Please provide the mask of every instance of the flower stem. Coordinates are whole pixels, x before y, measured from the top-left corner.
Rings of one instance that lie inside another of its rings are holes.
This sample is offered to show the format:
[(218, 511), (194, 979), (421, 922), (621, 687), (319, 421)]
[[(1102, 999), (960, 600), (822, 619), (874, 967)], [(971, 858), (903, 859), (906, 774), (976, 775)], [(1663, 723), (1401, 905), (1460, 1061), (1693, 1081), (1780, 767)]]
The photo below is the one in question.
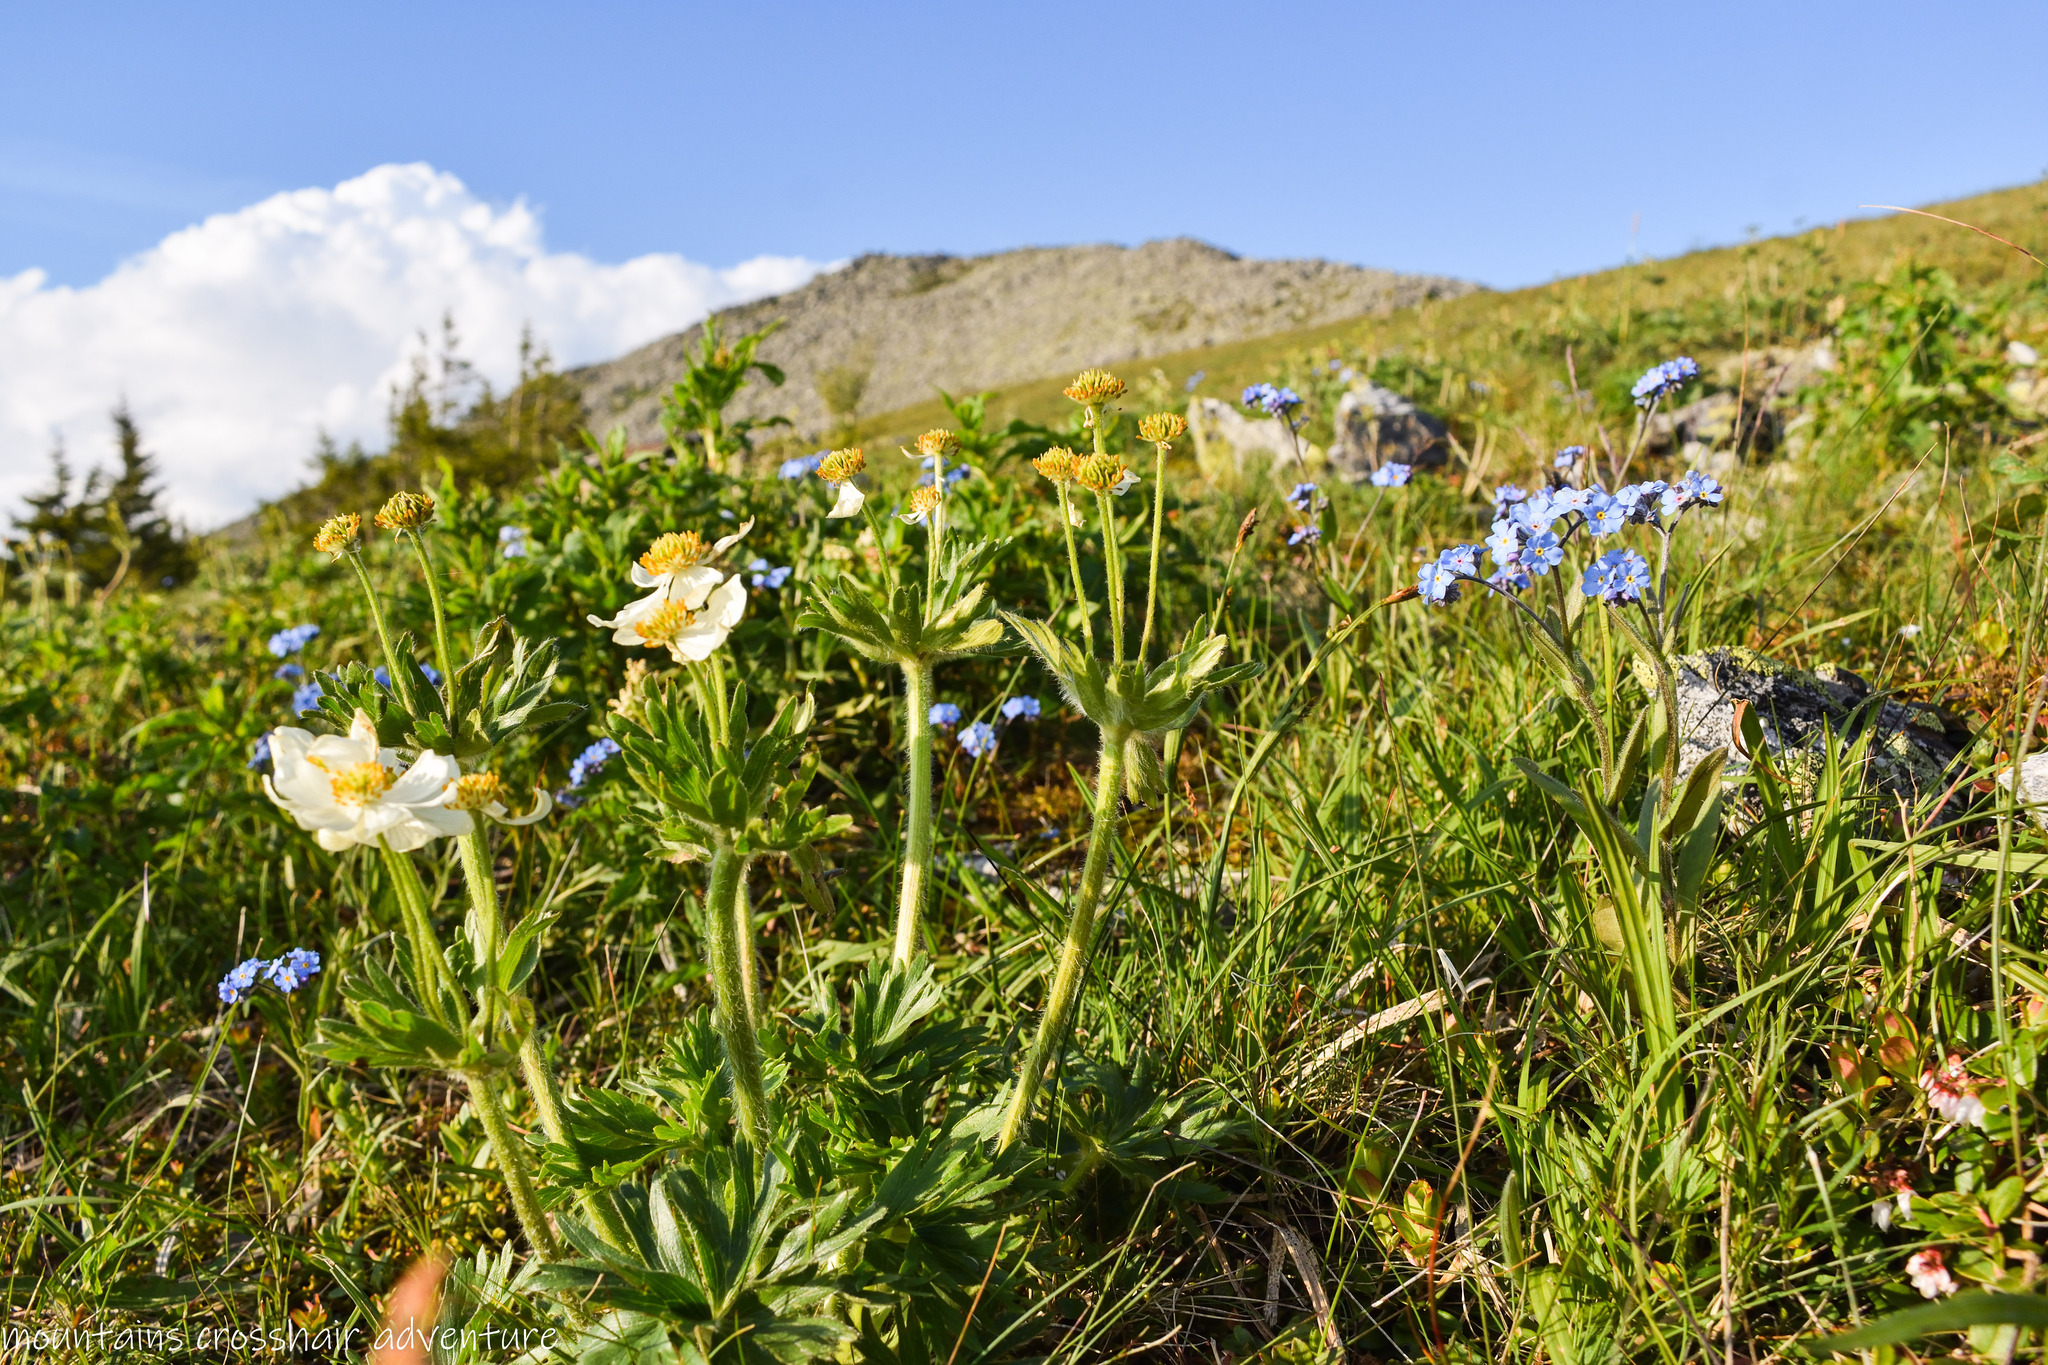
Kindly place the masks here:
[(1163, 517), (1164, 487), (1163, 478), (1167, 444), (1156, 444), (1155, 471), (1155, 484), (1147, 600), (1138, 658), (1141, 664), (1147, 662), (1154, 625), (1157, 602)]
[(755, 950), (753, 918), (748, 874), (750, 859), (743, 859), (738, 878), (738, 887), (735, 899), (735, 937), (738, 964), (747, 1007), (748, 1021), (757, 1032), (762, 1027), (766, 1013), (765, 997), (760, 977), (758, 956)]
[(513, 1133), (501, 1101), (492, 1088), (490, 1073), (478, 1071), (463, 1073), (475, 1108), (499, 1161), (518, 1218), (534, 1251), (544, 1259), (556, 1259), (560, 1253), (559, 1244), (539, 1202), (525, 1153)]
[(413, 529), (409, 534), (421, 563), (434, 621), (437, 662), (443, 679), (443, 686), (452, 688), (454, 670), (448, 636), (443, 600), (434, 563), (424, 535), (419, 529)]
[[(534, 1101), (539, 1121), (550, 1142), (572, 1152), (586, 1176), (590, 1170), (589, 1162), (567, 1127), (560, 1087), (539, 1040), (537, 1030), (528, 1027), (518, 1049), (522, 1073)], [(579, 1203), (603, 1239), (622, 1251), (631, 1247), (630, 1234), (609, 1192), (587, 1186), (578, 1193)]]
[(1062, 523), (1076, 598), (1081, 615), (1085, 643), (1088, 653), (1092, 656), (1094, 647), (1092, 631), (1092, 605), (1085, 591), (1074, 533), (1072, 504), (1066, 483), (1061, 482), (1058, 487)]
[(482, 1014), (485, 1037), (490, 1035), (494, 1018), (495, 987), (505, 932), (488, 846), (479, 815), (470, 832), (458, 839), (460, 861), (470, 902), (470, 919), (467, 929), (475, 959), (484, 969), (484, 981), (478, 992), (478, 1005)]
[[(378, 840), (400, 902), (401, 913), (412, 952), (415, 988), (422, 997), (420, 1003), (439, 1022), (456, 1024), (466, 1032), (469, 1022), (468, 1011), (460, 991), (454, 988), (454, 977), (433, 927), (425, 887), (409, 854), (394, 850), (382, 838)], [(452, 1019), (447, 1006), (452, 1002), (457, 1013)]]
[(751, 1021), (739, 969), (736, 930), (738, 892), (745, 861), (729, 842), (720, 841), (713, 848), (704, 917), (709, 963), (714, 986), (714, 1016), (724, 1042), (734, 1090), (738, 1122), (744, 1136), (759, 1150), (767, 1150), (772, 1134), (762, 1077), (762, 1063), (757, 1035)]
[(1016, 1087), (999, 1139), (999, 1150), (1008, 1148), (1022, 1136), (1046, 1074), (1063, 1051), (1082, 986), (1102, 888), (1117, 833), (1119, 797), (1122, 791), (1125, 735), (1104, 730), (1087, 855), (1040, 1027), (1019, 1072)]
[(1119, 665), (1124, 662), (1125, 638), (1125, 596), (1123, 574), (1123, 557), (1110, 494), (1098, 491), (1097, 496), (1103, 521), (1104, 555), (1109, 580), (1107, 590), (1109, 599), (1113, 662)]
[(909, 761), (906, 773), (907, 828), (904, 848), (898, 920), (891, 962), (906, 967), (922, 949), (922, 921), (934, 841), (932, 788), (933, 736), (930, 714), (933, 694), (932, 667), (928, 661), (913, 661), (902, 665), (905, 680)]
[(394, 688), (402, 696), (410, 689), (400, 684), (397, 659), (389, 634), (379, 595), (374, 587), (359, 551), (352, 549), (347, 552), (347, 557), (359, 580), (370, 611), (373, 626), (378, 636), (388, 671), (394, 682)]

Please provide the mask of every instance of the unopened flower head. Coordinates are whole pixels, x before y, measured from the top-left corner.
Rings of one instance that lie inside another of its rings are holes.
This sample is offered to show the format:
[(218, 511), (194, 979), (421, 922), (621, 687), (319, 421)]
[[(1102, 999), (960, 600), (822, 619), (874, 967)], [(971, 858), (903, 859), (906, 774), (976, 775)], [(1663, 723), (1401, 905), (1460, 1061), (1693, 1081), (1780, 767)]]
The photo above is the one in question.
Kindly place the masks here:
[(855, 447), (835, 450), (821, 458), (816, 468), (817, 475), (827, 484), (838, 485), (850, 481), (865, 468), (865, 457), (862, 448)]
[(1637, 380), (1631, 391), (1637, 406), (1646, 407), (1669, 395), (1700, 374), (1699, 366), (1690, 356), (1680, 356), (1652, 367)]
[(918, 453), (928, 460), (944, 458), (958, 452), (959, 440), (955, 433), (946, 429), (935, 429), (921, 434), (916, 441)]
[(1033, 467), (1041, 476), (1056, 484), (1062, 484), (1074, 480), (1079, 458), (1069, 447), (1054, 446), (1033, 460)]
[(926, 524), (932, 512), (938, 509), (943, 499), (942, 491), (936, 486), (927, 485), (912, 489), (907, 501), (909, 510), (900, 516), (904, 522), (914, 524)]
[(1080, 373), (1063, 392), (1071, 400), (1085, 405), (1094, 406), (1113, 401), (1123, 396), (1127, 390), (1124, 382), (1106, 370), (1088, 369)]
[(1377, 469), (1371, 475), (1370, 482), (1377, 487), (1385, 488), (1405, 486), (1412, 478), (1413, 466), (1398, 462), (1388, 462)]
[(315, 550), (339, 558), (354, 549), (360, 541), (361, 514), (350, 512), (331, 517), (318, 529), (313, 540)]
[(1084, 487), (1097, 492), (1109, 492), (1122, 483), (1127, 472), (1120, 459), (1110, 455), (1089, 455), (1079, 461), (1075, 473), (1076, 480)]
[(1187, 420), (1178, 413), (1161, 412), (1147, 415), (1139, 423), (1139, 435), (1141, 440), (1161, 446), (1165, 446), (1178, 439), (1187, 431)]
[(375, 515), (375, 523), (381, 528), (394, 531), (415, 530), (433, 520), (435, 513), (435, 503), (432, 497), (422, 492), (401, 491), (392, 495)]
[(316, 624), (309, 623), (286, 628), (272, 635), (267, 642), (267, 649), (274, 657), (286, 658), (302, 649), (312, 639), (320, 634), (321, 628)]

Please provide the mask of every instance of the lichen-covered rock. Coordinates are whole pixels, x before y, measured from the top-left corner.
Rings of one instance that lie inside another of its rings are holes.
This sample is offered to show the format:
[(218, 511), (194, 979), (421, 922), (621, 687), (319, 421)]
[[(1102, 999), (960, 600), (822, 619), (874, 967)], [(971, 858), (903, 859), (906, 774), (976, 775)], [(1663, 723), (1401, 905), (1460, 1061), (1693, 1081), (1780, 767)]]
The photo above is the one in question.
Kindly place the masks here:
[(1369, 383), (1362, 383), (1348, 390), (1340, 399), (1333, 418), (1334, 434), (1328, 455), (1333, 470), (1350, 482), (1362, 482), (1385, 463), (1394, 462), (1415, 466), (1437, 466), (1446, 463), (1449, 454), (1448, 433), (1443, 423), (1398, 393)]
[(1851, 671), (1826, 664), (1811, 672), (1781, 663), (1749, 648), (1723, 647), (1678, 659), (1678, 703), (1682, 771), (1689, 771), (1712, 750), (1729, 744), (1728, 776), (1740, 776), (1749, 765), (1732, 741), (1736, 702), (1750, 702), (1772, 754), (1817, 754), (1825, 736), (1853, 740), (1870, 731), (1871, 776), (1879, 787), (1909, 799), (1938, 794), (1954, 781), (1957, 761), (1972, 742), (1969, 730), (1959, 719), (1937, 707), (1874, 697), (1868, 683)]

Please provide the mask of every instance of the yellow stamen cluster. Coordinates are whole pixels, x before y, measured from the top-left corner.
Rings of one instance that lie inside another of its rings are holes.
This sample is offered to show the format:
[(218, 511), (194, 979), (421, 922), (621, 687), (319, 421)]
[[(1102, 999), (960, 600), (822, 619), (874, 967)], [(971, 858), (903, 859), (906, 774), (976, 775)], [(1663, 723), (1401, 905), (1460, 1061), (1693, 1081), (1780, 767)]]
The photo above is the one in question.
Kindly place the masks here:
[(945, 429), (935, 429), (919, 436), (916, 443), (919, 454), (927, 458), (942, 458), (957, 452), (959, 448), (959, 442), (955, 433)]
[(857, 447), (834, 450), (819, 464), (818, 475), (826, 483), (835, 485), (848, 482), (865, 468), (865, 459), (863, 449)]
[(375, 524), (381, 528), (394, 531), (413, 530), (431, 521), (435, 514), (435, 503), (432, 497), (424, 493), (402, 491), (393, 495), (374, 516)]
[(927, 485), (913, 489), (909, 497), (909, 506), (914, 514), (927, 515), (939, 507), (942, 497), (940, 489), (934, 486)]
[(679, 533), (672, 532), (661, 535), (639, 559), (640, 566), (651, 574), (664, 574), (695, 565), (704, 555), (705, 545), (698, 533), (692, 531)]
[(1033, 466), (1041, 476), (1056, 484), (1068, 483), (1074, 479), (1079, 457), (1069, 448), (1056, 445), (1032, 461)]
[(463, 811), (483, 810), (502, 801), (505, 791), (502, 781), (497, 775), (485, 772), (462, 775), (447, 788), (444, 803), (448, 809)]
[(328, 553), (338, 558), (355, 548), (360, 539), (361, 516), (352, 512), (333, 517), (324, 522), (315, 535), (313, 544), (316, 551)]
[(1081, 372), (1063, 392), (1072, 401), (1092, 406), (1115, 400), (1125, 394), (1125, 383), (1106, 370), (1091, 369)]
[(694, 622), (697, 614), (679, 601), (671, 600), (638, 623), (635, 627), (645, 646), (650, 648), (663, 647)]
[(1091, 455), (1079, 461), (1074, 478), (1084, 487), (1097, 492), (1106, 492), (1115, 486), (1124, 476), (1125, 469), (1120, 459), (1109, 455)]
[(361, 807), (381, 796), (391, 787), (390, 772), (380, 763), (375, 760), (346, 765), (329, 773), (333, 800), (338, 804)]
[(1138, 431), (1141, 439), (1156, 445), (1164, 446), (1180, 438), (1187, 429), (1186, 419), (1178, 413), (1162, 412), (1148, 415), (1141, 420)]

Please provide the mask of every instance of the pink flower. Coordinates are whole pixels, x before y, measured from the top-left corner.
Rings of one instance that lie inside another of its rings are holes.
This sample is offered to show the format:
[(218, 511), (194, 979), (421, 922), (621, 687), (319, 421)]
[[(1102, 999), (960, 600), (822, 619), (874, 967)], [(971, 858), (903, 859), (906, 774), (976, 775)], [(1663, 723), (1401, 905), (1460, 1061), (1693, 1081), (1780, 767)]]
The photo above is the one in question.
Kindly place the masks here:
[(1888, 1231), (1896, 1208), (1896, 1217), (1911, 1218), (1914, 1192), (1911, 1183), (1911, 1171), (1904, 1167), (1891, 1167), (1879, 1171), (1873, 1178), (1873, 1184), (1879, 1196), (1871, 1210), (1872, 1220), (1881, 1231)]
[(1945, 1064), (1941, 1069), (1928, 1068), (1919, 1082), (1928, 1097), (1931, 1108), (1943, 1118), (1952, 1123), (1982, 1127), (1987, 1110), (1975, 1092), (1979, 1083), (1965, 1071), (1960, 1055), (1950, 1053)]
[(1927, 1249), (1912, 1255), (1906, 1264), (1906, 1274), (1912, 1284), (1925, 1298), (1935, 1299), (1956, 1293), (1961, 1287), (1945, 1265), (1942, 1253), (1939, 1249)]

